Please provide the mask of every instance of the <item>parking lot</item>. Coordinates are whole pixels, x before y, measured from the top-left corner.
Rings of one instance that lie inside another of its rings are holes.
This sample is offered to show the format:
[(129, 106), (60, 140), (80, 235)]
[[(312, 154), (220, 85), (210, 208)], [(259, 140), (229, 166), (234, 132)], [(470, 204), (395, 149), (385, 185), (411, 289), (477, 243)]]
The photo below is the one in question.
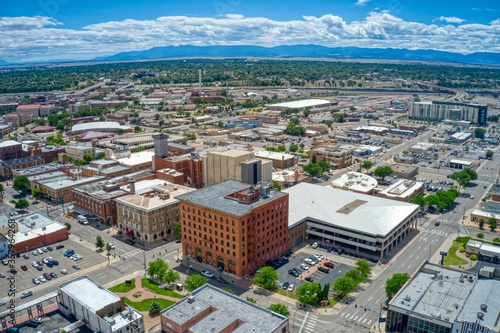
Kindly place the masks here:
[[(69, 240), (52, 244), (53, 251), (49, 251), (34, 256), (32, 253), (34, 249), (24, 253), (20, 253), (19, 257), (15, 258), (15, 269), (17, 270), (15, 283), (17, 293), (27, 290), (35, 286), (33, 279), (44, 275), (44, 273), (56, 273), (57, 277), (42, 283), (46, 284), (53, 283), (57, 284), (58, 279), (62, 276), (61, 270), (65, 269), (69, 275), (77, 271), (77, 269), (71, 267), (75, 264), (79, 264), (82, 269), (99, 264), (106, 260), (103, 256), (86, 248), (79, 244)], [(64, 251), (70, 248), (83, 257), (81, 260), (75, 261), (63, 256)], [(59, 265), (51, 267), (49, 267), (41, 260), (50, 257), (58, 261)], [(8, 266), (0, 264), (0, 272), (4, 273), (8, 276), (10, 275)], [(42, 262), (42, 271), (37, 270), (32, 265), (33, 261)], [(0, 297), (5, 297), (9, 293), (7, 288), (0, 289)], [(64, 248), (56, 249), (57, 245), (64, 245)], [(23, 257), (23, 254), (28, 254), (29, 258), (27, 259)], [(25, 271), (20, 267), (24, 265), (28, 269)], [(0, 285), (4, 281), (0, 277)]]
[[(317, 251), (313, 253), (323, 254), (324, 259), (313, 265), (308, 264), (304, 262), (304, 259), (312, 257), (313, 255), (302, 250), (298, 252), (291, 254), (287, 263), (277, 269), (279, 276), (280, 285), (285, 283), (292, 284), (296, 288), (305, 282), (307, 277), (311, 277), (313, 282), (319, 282), (322, 286), (328, 282), (331, 286), (336, 279), (343, 276), (346, 271), (350, 270), (352, 266), (336, 261), (333, 255), (329, 253), (327, 257), (325, 251)], [(334, 268), (329, 268), (329, 273), (325, 273), (318, 270), (320, 266), (325, 267), (324, 262), (331, 262), (334, 264)], [(296, 277), (288, 273), (292, 268), (296, 268), (302, 273), (297, 277)], [(310, 267), (306, 271), (299, 266), (303, 263)]]

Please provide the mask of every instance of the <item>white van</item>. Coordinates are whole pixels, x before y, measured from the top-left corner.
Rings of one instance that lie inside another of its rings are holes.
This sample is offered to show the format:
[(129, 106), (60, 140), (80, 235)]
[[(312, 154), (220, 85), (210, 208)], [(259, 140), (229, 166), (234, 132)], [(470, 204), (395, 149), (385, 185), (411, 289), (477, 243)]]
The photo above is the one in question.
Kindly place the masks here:
[(78, 215), (77, 218), (78, 222), (85, 225), (88, 225), (89, 223), (86, 217), (82, 215)]

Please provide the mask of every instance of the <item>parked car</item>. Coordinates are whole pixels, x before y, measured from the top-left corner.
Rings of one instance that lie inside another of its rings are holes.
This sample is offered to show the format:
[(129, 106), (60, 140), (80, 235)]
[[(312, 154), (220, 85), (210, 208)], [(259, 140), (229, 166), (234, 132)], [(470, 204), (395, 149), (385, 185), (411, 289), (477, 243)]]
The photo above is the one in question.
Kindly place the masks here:
[(38, 252), (36, 250), (32, 252), (33, 257), (34, 256), (38, 256)]
[(312, 256), (308, 258), (313, 261), (315, 264), (319, 262), (319, 261), (315, 256)]
[(26, 265), (21, 265), (20, 268), (24, 271), (26, 271), (28, 269)]
[(56, 247), (56, 251), (57, 250), (64, 248), (64, 245), (57, 245)]
[(44, 273), (44, 275), (43, 275), (46, 280), (51, 280), (52, 278), (52, 276), (48, 273)]
[(41, 283), (42, 281), (42, 283), (47, 281), (47, 280), (44, 276), (40, 276), (37, 278)]
[(3, 259), (2, 262), (3, 265), (6, 266), (9, 264), (8, 260), (7, 259)]
[(33, 277), (32, 282), (37, 285), (41, 283), (38, 279), (39, 278), (34, 278)]
[(218, 282), (223, 284), (227, 284), (227, 281), (224, 279), (219, 277), (218, 279), (217, 277), (217, 280)]
[(317, 259), (321, 261), (321, 259), (322, 261), (324, 257), (320, 254), (314, 254), (314, 255)]
[(125, 242), (130, 245), (134, 245), (134, 241), (130, 239), (126, 239)]
[(29, 254), (26, 253), (21, 256), (25, 259), (29, 259)]
[(332, 268), (333, 270), (334, 266), (335, 268), (334, 263), (330, 262), (327, 262), (323, 263), (323, 265), (329, 268)]
[(60, 270), (61, 274), (67, 275), (66, 274), (68, 273), (66, 269), (62, 269)]
[(301, 265), (300, 263), (300, 268), (304, 270), (309, 270), (310, 268), (310, 267), (303, 263)]
[(306, 263), (312, 266), (313, 265), (315, 265), (315, 262), (309, 258), (305, 258), (304, 261)]
[(31, 291), (26, 291), (28, 292), (23, 292), (20, 297), (22, 299), (29, 297), (33, 295), (33, 292)]
[(0, 273), (0, 278), (5, 278), (6, 277), (5, 273), (1, 272)]
[(310, 276), (306, 277), (305, 280), (309, 282), (313, 282), (315, 280)]
[(294, 284), (292, 283), (290, 284), (289, 285), (287, 290), (290, 292), (293, 292), (295, 288)]
[(6, 305), (6, 302), (2, 300), (0, 300), (0, 306), (2, 306)]
[(312, 248), (315, 249), (317, 248), (319, 244), (316, 242), (312, 244)]
[(72, 267), (75, 269), (79, 270), (80, 269), (80, 265), (78, 264), (74, 264)]
[(324, 273), (328, 274), (330, 270), (327, 268), (323, 266), (319, 266), (318, 269), (318, 271), (320, 271)]
[(285, 282), (282, 287), (283, 290), (287, 290), (290, 284), (287, 282)]
[(199, 272), (202, 273), (200, 274), (208, 278), (212, 278), (214, 277), (213, 273), (212, 273), (208, 271), (203, 271)]
[(52, 278), (57, 278), (57, 274), (55, 272), (51, 272), (50, 274)]
[(54, 259), (53, 261), (52, 259), (52, 264), (56, 266), (60, 265), (59, 264), (58, 260)]
[(53, 248), (50, 246), (48, 246), (47, 249), (49, 251), (53, 251)]
[(40, 317), (35, 317), (31, 319), (32, 322), (37, 324), (41, 324), (43, 323), (43, 319)]

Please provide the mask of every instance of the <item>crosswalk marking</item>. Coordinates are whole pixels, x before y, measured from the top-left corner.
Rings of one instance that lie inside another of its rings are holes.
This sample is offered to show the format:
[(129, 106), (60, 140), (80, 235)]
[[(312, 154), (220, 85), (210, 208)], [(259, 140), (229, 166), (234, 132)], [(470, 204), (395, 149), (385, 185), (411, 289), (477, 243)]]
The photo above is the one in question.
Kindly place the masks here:
[(143, 250), (137, 249), (134, 250), (123, 255), (121, 256), (127, 258), (135, 256), (143, 252)]

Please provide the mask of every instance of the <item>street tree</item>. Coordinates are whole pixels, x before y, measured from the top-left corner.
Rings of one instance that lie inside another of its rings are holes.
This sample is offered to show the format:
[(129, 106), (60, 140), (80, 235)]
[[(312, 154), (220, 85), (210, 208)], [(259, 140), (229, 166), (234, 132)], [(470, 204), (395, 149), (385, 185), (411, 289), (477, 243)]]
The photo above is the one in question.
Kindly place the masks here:
[(316, 304), (320, 301), (322, 294), (322, 289), (319, 283), (315, 282), (308, 283), (303, 283), (297, 288), (295, 292), (299, 299), (300, 303), (312, 304), (310, 305)]
[(278, 279), (279, 274), (278, 273), (273, 267), (269, 266), (267, 266), (260, 268), (260, 269), (253, 279), (253, 283), (259, 286), (269, 290), (274, 290), (276, 287)]
[(172, 284), (180, 280), (180, 273), (172, 269), (170, 269), (166, 271), (161, 278), (161, 279), (167, 283)]
[(282, 315), (286, 317), (290, 316), (290, 312), (287, 306), (277, 303), (279, 304), (272, 304), (267, 308), (270, 310), (277, 313)]
[(153, 301), (150, 306), (149, 311), (148, 311), (150, 316), (154, 316), (159, 314), (161, 310), (161, 305), (155, 301)]
[(485, 220), (481, 218), (481, 220), (480, 218), (478, 225), (479, 223), (479, 229), (482, 230), (483, 230), (485, 224)]
[(191, 292), (202, 286), (208, 282), (208, 278), (199, 274), (193, 274), (195, 275), (188, 276), (185, 281), (184, 286), (187, 290)]
[(366, 170), (367, 173), (369, 170), (370, 169), (374, 166), (374, 163), (372, 161), (368, 160), (364, 160), (361, 165), (362, 168)]
[(312, 112), (308, 109), (304, 109), (303, 112), (304, 117), (307, 118), (308, 118), (311, 113)]
[(18, 209), (25, 209), (29, 207), (30, 205), (30, 203), (25, 199), (19, 199), (15, 204), (15, 208)]
[(371, 265), (364, 259), (359, 259), (356, 263), (357, 270), (360, 271), (360, 272), (364, 279), (370, 275), (372, 270), (372, 265)]
[(423, 195), (416, 195), (411, 201), (411, 203), (419, 205), (421, 209), (423, 209), (425, 205), (425, 199)]
[(42, 195), (42, 191), (37, 187), (35, 187), (32, 191), (32, 195), (37, 201)]
[(327, 161), (323, 160), (322, 160), (317, 163), (320, 167), (322, 171), (322, 173), (329, 171), (331, 167), (330, 165)]
[(22, 191), (28, 188), (29, 186), (29, 180), (27, 176), (22, 175), (16, 177), (13, 182), (13, 188), (17, 191)]
[(374, 171), (374, 175), (383, 179), (393, 173), (393, 169), (389, 166), (380, 166), (382, 167), (377, 167)]
[(477, 172), (471, 169), (467, 168), (463, 170), (458, 172), (455, 172), (450, 175), (450, 179), (452, 179), (458, 182), (459, 186), (459, 190), (463, 187), (468, 185), (471, 181), (477, 179)]
[(395, 273), (391, 278), (387, 279), (385, 287), (385, 291), (388, 298), (392, 298), (403, 286), (410, 278), (410, 276), (406, 273)]
[(297, 152), (299, 148), (296, 144), (292, 143), (289, 147), (288, 150), (293, 153)]
[(319, 164), (315, 163), (309, 163), (303, 166), (304, 171), (305, 171), (311, 175), (312, 177), (316, 177), (322, 174), (323, 170)]
[(489, 227), (492, 232), (497, 228), (497, 222), (495, 218), (494, 217), (490, 217), (488, 221), (488, 223)]
[(0, 184), (0, 194), (4, 195), (3, 194), (5, 189), (4, 190), (4, 185), (2, 184)]
[(100, 249), (101, 251), (105, 245), (105, 243), (103, 239), (99, 234), (97, 237), (96, 235), (96, 241), (95, 243), (96, 247)]
[(63, 225), (65, 225), (68, 231), (70, 230), (72, 226), (71, 225), (69, 222), (67, 222)]
[(491, 159), (493, 157), (494, 153), (492, 150), (487, 150), (485, 156), (487, 159)]
[(106, 246), (106, 250), (108, 253), (109, 254), (113, 248), (111, 244), (109, 243), (107, 243)]
[(168, 264), (163, 260), (160, 258), (158, 258), (154, 261), (152, 261), (148, 263), (147, 272), (151, 277), (155, 277), (159, 278), (163, 277), (165, 273), (169, 268)]
[(182, 229), (181, 228), (181, 224), (178, 222), (171, 227), (171, 229), (175, 235), (177, 240), (180, 240), (182, 235), (181, 233)]
[(357, 285), (355, 281), (352, 278), (345, 276), (341, 278), (336, 279), (334, 283), (332, 288), (337, 294), (340, 298), (344, 298), (346, 296), (351, 292), (354, 291)]

